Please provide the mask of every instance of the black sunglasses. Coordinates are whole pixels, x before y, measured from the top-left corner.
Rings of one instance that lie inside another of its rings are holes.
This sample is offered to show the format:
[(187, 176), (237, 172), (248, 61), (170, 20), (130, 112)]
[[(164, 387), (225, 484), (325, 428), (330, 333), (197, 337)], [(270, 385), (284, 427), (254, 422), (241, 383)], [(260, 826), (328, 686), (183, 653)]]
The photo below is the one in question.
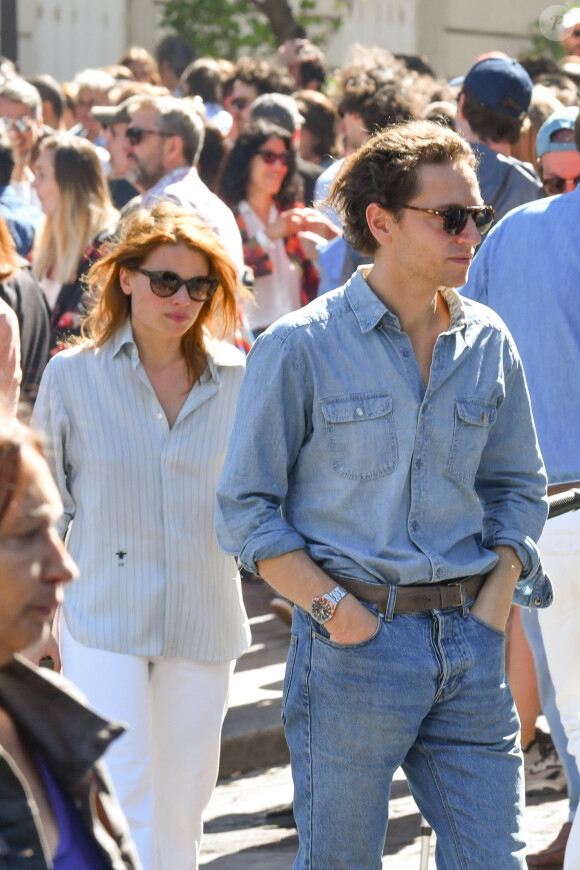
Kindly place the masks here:
[(542, 179), (544, 189), (547, 195), (551, 196), (564, 193), (566, 182), (571, 181), (576, 188), (580, 183), (580, 175), (572, 179), (566, 179), (559, 176), (553, 176), (553, 177)]
[(267, 149), (264, 149), (257, 151), (267, 165), (272, 165), (279, 162), (285, 166), (288, 166), (290, 157), (290, 152), (286, 150), (280, 153)]
[(495, 214), (495, 210), (490, 205), (474, 206), (451, 206), (442, 210), (404, 205), (394, 203), (393, 205), (407, 209), (414, 210), (443, 217), (443, 230), (450, 235), (454, 236), (459, 234), (465, 229), (469, 216), (471, 216), (480, 235), (484, 235), (492, 226)]
[(149, 130), (136, 126), (128, 126), (125, 132), (125, 135), (131, 145), (138, 145), (142, 140), (144, 135), (158, 135), (164, 137), (172, 136), (173, 134), (157, 130)]
[(196, 276), (186, 280), (174, 272), (170, 271), (152, 271), (137, 267), (138, 272), (149, 278), (151, 290), (157, 297), (168, 298), (176, 294), (182, 286), (185, 286), (192, 301), (203, 302), (208, 301), (214, 294), (219, 284), (219, 279), (209, 276)]

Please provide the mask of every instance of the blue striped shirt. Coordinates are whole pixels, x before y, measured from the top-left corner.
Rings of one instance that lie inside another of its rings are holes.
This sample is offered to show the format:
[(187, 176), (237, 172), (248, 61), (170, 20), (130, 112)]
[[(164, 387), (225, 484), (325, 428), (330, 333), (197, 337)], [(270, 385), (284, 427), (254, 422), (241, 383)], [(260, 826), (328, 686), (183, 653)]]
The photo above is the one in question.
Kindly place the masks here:
[(145, 373), (128, 322), (102, 348), (72, 348), (53, 357), (43, 376), (34, 414), (35, 426), (44, 430), (49, 442), (49, 459), (64, 505), (63, 536), (70, 527), (69, 548), (80, 569), (81, 580), (67, 589), (64, 607), (67, 623), (73, 636), (86, 645), (117, 652), (155, 656), (173, 656), (220, 663), (240, 656), (249, 644), (249, 631), (234, 560), (220, 551), (213, 527), (214, 501), (244, 370), (244, 357), (229, 344), (208, 341), (208, 367), (191, 390), (172, 429)]

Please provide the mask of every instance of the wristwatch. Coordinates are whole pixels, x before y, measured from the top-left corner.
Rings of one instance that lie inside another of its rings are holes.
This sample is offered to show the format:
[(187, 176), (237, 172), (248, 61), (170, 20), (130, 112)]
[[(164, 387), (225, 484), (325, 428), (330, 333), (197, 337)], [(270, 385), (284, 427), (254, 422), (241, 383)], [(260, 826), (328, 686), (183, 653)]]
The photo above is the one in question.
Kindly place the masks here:
[(337, 585), (332, 591), (312, 600), (311, 615), (319, 624), (323, 624), (329, 621), (333, 616), (338, 604), (348, 593), (342, 586)]

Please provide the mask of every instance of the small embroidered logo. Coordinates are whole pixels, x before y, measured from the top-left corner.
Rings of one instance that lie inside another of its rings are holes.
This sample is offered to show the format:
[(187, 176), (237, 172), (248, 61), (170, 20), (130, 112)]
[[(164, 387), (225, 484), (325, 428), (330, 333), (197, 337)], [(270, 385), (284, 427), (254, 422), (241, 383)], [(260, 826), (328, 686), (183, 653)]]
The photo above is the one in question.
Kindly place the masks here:
[(119, 567), (120, 567), (124, 566), (125, 562), (124, 561), (126, 555), (127, 555), (126, 551), (120, 550), (115, 553), (118, 558), (119, 562), (118, 563)]

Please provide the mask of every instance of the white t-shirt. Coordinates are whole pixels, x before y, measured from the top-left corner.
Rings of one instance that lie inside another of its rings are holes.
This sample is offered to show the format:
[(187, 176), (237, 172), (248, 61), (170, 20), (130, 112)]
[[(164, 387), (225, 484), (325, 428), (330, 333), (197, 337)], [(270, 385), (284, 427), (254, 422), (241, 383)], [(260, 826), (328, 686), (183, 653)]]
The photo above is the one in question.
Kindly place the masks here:
[[(298, 270), (289, 258), (286, 252), (283, 238), (270, 243), (267, 252), (274, 268), (271, 274), (255, 278), (254, 291), (255, 305), (247, 304), (246, 312), (250, 328), (263, 330), (284, 315), (301, 307), (301, 278)], [(240, 201), (238, 208), (244, 220), (248, 235), (255, 238), (257, 233), (261, 233), (259, 242), (262, 248), (265, 244), (264, 233), (265, 225), (251, 207), (247, 201)], [(272, 204), (269, 212), (268, 223), (274, 222), (279, 216), (276, 206)]]

